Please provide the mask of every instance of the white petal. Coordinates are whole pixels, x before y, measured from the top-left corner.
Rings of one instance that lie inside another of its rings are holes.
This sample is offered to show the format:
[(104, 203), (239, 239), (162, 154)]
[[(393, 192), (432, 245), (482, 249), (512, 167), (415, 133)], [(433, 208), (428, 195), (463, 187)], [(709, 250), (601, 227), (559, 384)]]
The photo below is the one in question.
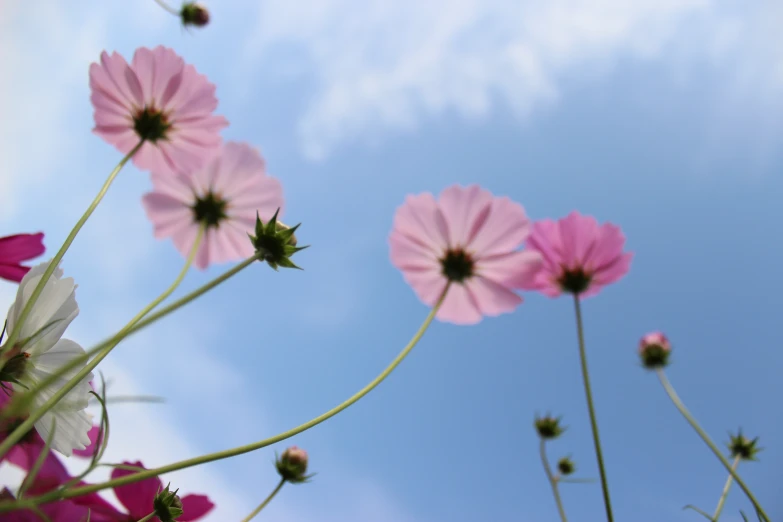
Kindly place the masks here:
[(84, 410), (73, 412), (54, 409), (43, 415), (34, 426), (43, 440), (47, 441), (52, 429), (55, 429), (51, 447), (65, 456), (71, 456), (74, 449), (83, 450), (90, 444), (88, 433), (92, 426), (92, 416)]
[[(35, 336), (23, 349), (27, 352), (33, 354), (43, 353), (51, 348), (60, 338), (69, 324), (78, 314), (79, 310), (75, 298), (75, 290), (76, 286), (72, 278), (61, 279), (63, 271), (58, 268), (48, 280), (23, 326), (19, 336), (20, 340)], [(36, 287), (49, 263), (45, 262), (31, 269), (23, 279), (18, 290), (16, 300), (9, 310), (7, 327), (9, 332), (13, 331), (21, 313)]]

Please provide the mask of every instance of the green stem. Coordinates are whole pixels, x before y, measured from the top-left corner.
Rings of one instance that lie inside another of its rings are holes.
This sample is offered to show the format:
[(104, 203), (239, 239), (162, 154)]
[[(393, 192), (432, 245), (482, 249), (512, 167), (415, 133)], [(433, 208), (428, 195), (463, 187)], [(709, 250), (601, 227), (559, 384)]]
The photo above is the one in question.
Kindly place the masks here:
[(762, 508), (749, 488), (733, 468), (731, 463), (726, 458), (707, 434), (699, 425), (692, 415), (682, 402), (674, 389), (668, 380), (662, 368), (656, 370), (660, 381), (666, 392), (673, 403), (683, 416), (721, 462), (743, 491), (751, 502), (759, 514), (768, 522), (770, 521), (769, 517)]
[(545, 439), (541, 438), (540, 443), (540, 454), (542, 463), (551, 486), (554, 498), (557, 506), (561, 521), (563, 522), (567, 522), (567, 518), (565, 512), (559, 492), (558, 483), (558, 479), (553, 474), (547, 458), (545, 445), (546, 443)]
[(153, 512), (149, 514), (141, 519), (138, 520), (138, 522), (147, 522), (151, 520), (155, 515), (155, 514), (154, 510)]
[[(21, 397), (25, 402), (31, 396), (55, 382), (64, 374), (75, 368), (84, 364), (91, 357), (112, 345), (133, 334), (179, 309), (235, 275), (248, 266), (259, 259), (260, 255), (256, 254), (214, 279), (158, 311), (148, 316), (134, 326), (122, 337), (118, 333), (89, 350), (82, 357), (74, 358), (56, 373), (40, 382), (37, 386)], [(0, 413), (0, 419), (5, 417), (25, 408), (26, 403), (12, 403)]]
[(4, 456), (6, 452), (24, 436), (44, 414), (52, 408), (70, 391), (87, 377), (90, 373), (112, 350), (127, 334), (133, 326), (137, 323), (148, 313), (169, 296), (180, 284), (189, 270), (205, 232), (203, 226), (200, 228), (193, 246), (185, 264), (175, 280), (166, 290), (134, 316), (113, 339), (116, 339), (104, 349), (78, 372), (61, 388), (50, 397), (42, 406), (31, 413), (28, 418), (15, 429), (0, 445), (0, 457)]
[(24, 323), (31, 312), (46, 284), (79, 232), (108, 191), (112, 183), (124, 166), (142, 146), (145, 141), (142, 140), (120, 161), (107, 178), (98, 194), (68, 235), (64, 243), (49, 264), (23, 309), (15, 325), (14, 331), (10, 332), (4, 350), (11, 350), (18, 339)]
[(259, 506), (252, 511), (249, 515), (242, 520), (242, 522), (249, 522), (263, 510), (271, 501), (282, 488), (286, 481), (285, 479), (281, 479), (276, 487)]
[(136, 482), (182, 469), (236, 456), (254, 451), (271, 445), (299, 434), (325, 421), (343, 411), (366, 395), (381, 383), (405, 358), (421, 339), (433, 320), (445, 297), (449, 287), (447, 286), (417, 332), (405, 347), (395, 358), (386, 369), (367, 385), (350, 398), (334, 408), (319, 416), (297, 427), (266, 439), (243, 446), (181, 461), (157, 468), (151, 469), (128, 475), (102, 483), (84, 486), (64, 491), (54, 491), (37, 497), (14, 502), (0, 502), (0, 513), (61, 499), (77, 497), (83, 495)]
[(172, 14), (176, 16), (181, 16), (181, 13), (172, 8), (161, 0), (155, 0), (155, 2), (167, 11)]
[(613, 522), (613, 517), (607, 480), (600, 442), (598, 428), (593, 401), (589, 377), (586, 355), (583, 326), (580, 301), (578, 295), (574, 295), (574, 299), (582, 374), (589, 413), (596, 455), (598, 464), (607, 519), (608, 522)]
[[(713, 522), (718, 522), (719, 517), (722, 511), (730, 489), (732, 485), (733, 481), (733, 475), (730, 474), (727, 479), (717, 505), (714, 513), (712, 517), (711, 516)], [(741, 458), (738, 454), (735, 458), (732, 464), (732, 469), (735, 473), (741, 459)]]

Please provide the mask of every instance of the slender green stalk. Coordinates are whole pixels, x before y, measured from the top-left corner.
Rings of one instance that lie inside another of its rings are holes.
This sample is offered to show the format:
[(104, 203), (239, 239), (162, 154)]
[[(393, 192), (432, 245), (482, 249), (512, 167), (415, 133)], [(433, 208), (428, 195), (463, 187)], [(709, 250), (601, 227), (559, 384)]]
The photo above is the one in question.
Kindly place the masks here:
[(155, 515), (155, 514), (154, 510), (153, 512), (149, 514), (141, 519), (138, 520), (138, 522), (147, 522), (151, 520)]
[(161, 0), (155, 0), (156, 3), (164, 9), (170, 13), (174, 15), (179, 17), (181, 13), (177, 11), (165, 3)]
[(392, 372), (405, 358), (421, 339), (433, 320), (443, 301), (448, 290), (447, 286), (419, 329), (409, 342), (384, 371), (353, 396), (325, 413), (297, 427), (266, 439), (243, 446), (181, 461), (157, 468), (143, 471), (121, 477), (102, 483), (82, 486), (64, 491), (54, 491), (37, 497), (14, 502), (0, 502), (0, 513), (61, 499), (77, 497), (106, 489), (128, 484), (174, 471), (240, 455), (266, 447), (299, 434), (329, 419), (351, 406), (370, 392), (389, 376)]
[(28, 317), (51, 275), (52, 275), (77, 235), (108, 191), (112, 183), (124, 166), (142, 146), (145, 141), (142, 140), (122, 159), (109, 175), (99, 192), (69, 234), (61, 247), (49, 264), (23, 309), (15, 325), (14, 331), (10, 332), (4, 350), (11, 350), (18, 339), (24, 323)]
[[(722, 511), (734, 478), (732, 474), (729, 474), (720, 497), (714, 513), (711, 518), (713, 522), (718, 522), (719, 517)], [(732, 464), (732, 469), (735, 473), (741, 459), (741, 458), (738, 454), (735, 458)]]
[(589, 378), (589, 373), (587, 363), (580, 301), (578, 295), (574, 295), (575, 310), (578, 336), (580, 357), (582, 374), (589, 413), (595, 449), (599, 470), (607, 519), (608, 522), (613, 522), (613, 517), (607, 480), (600, 442), (597, 422)]
[(558, 510), (562, 522), (567, 522), (567, 518), (565, 512), (559, 492), (558, 481), (559, 479), (553, 475), (546, 453), (546, 442), (544, 438), (540, 438), (540, 452), (541, 460), (549, 482), (551, 486), (553, 494)]
[(14, 430), (0, 445), (0, 457), (4, 456), (6, 452), (24, 436), (44, 414), (57, 404), (64, 396), (89, 375), (92, 370), (96, 367), (127, 334), (134, 325), (172, 293), (180, 284), (189, 270), (204, 234), (204, 227), (201, 226), (190, 253), (184, 266), (175, 280), (166, 290), (144, 308), (125, 325), (115, 337), (115, 341), (107, 346), (78, 372), (61, 388), (54, 393), (41, 407), (30, 413), (29, 417)]
[(763, 509), (751, 491), (730, 463), (711, 439), (707, 433), (703, 430), (683, 403), (668, 380), (663, 369), (659, 368), (656, 372), (661, 383), (669, 397), (675, 406), (724, 466), (740, 487), (754, 506), (760, 516), (762, 516), (766, 522), (770, 522), (770, 518)]
[(151, 314), (131, 328), (122, 336), (120, 332), (87, 351), (82, 357), (74, 358), (57, 372), (42, 381), (35, 387), (20, 397), (21, 403), (12, 403), (0, 413), (0, 418), (13, 414), (20, 410), (24, 410), (28, 403), (30, 397), (54, 383), (63, 375), (71, 370), (84, 364), (90, 358), (106, 348), (115, 344), (175, 311), (204, 294), (235, 275), (259, 259), (259, 254), (255, 254), (224, 273), (155, 313)]
[(282, 488), (286, 481), (285, 479), (281, 479), (276, 487), (259, 506), (254, 509), (249, 515), (242, 520), (242, 522), (249, 522), (263, 510), (271, 501)]

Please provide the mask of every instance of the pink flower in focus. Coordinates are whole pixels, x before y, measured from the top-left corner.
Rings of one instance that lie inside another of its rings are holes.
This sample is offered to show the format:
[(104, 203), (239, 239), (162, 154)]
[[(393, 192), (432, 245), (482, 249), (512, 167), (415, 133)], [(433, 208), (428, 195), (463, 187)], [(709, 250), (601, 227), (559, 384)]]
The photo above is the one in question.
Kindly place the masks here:
[(389, 240), (391, 260), (424, 303), (433, 307), (449, 281), (453, 282), (436, 317), (441, 320), (458, 324), (476, 324), (485, 316), (493, 316), (513, 311), (523, 300), (511, 290), (508, 280), (527, 280), (540, 266), (540, 255), (535, 252), (517, 250), (530, 233), (530, 224), (522, 206), (506, 197), (497, 197), (476, 185), (465, 187), (455, 185), (444, 190), (437, 201), (430, 193), (407, 197), (405, 203), (397, 210)]
[[(153, 502), (156, 496), (164, 487), (162, 482), (158, 477), (154, 477), (114, 488), (114, 492), (118, 500), (128, 511), (128, 520), (137, 520), (143, 518), (153, 511)], [(181, 496), (183, 515), (177, 518), (178, 522), (184, 522), (195, 521), (205, 516), (214, 508), (214, 504), (204, 495), (192, 495)], [(116, 468), (111, 473), (111, 480), (135, 473), (135, 471)], [(144, 469), (141, 462), (123, 462), (124, 465)], [(158, 517), (152, 517), (151, 522), (159, 522)]]
[(540, 252), (543, 257), (543, 263), (533, 279), (527, 278), (513, 282), (516, 288), (538, 291), (550, 297), (556, 297), (564, 292), (586, 297), (597, 294), (603, 286), (616, 282), (628, 272), (633, 254), (623, 252), (625, 238), (619, 227), (608, 223), (599, 226), (594, 217), (584, 216), (575, 211), (557, 222), (546, 219), (534, 223), (532, 232), (526, 243), (526, 248)]
[(191, 175), (178, 174), (173, 176), (152, 173), (153, 192), (144, 195), (143, 202), (148, 218), (153, 222), (155, 238), (172, 237), (175, 246), (183, 256), (188, 257), (196, 238), (199, 228), (203, 223), (207, 228), (195, 258), (195, 266), (203, 270), (210, 264), (237, 260), (253, 256), (254, 249), (247, 235), (254, 231), (257, 212), (265, 222), (283, 205), (282, 186), (278, 180), (267, 175), (264, 160), (256, 150), (245, 144), (229, 142), (223, 146), (222, 151), (204, 168)]
[(0, 238), (0, 278), (19, 283), (31, 268), (23, 265), (22, 267), (21, 262), (32, 259), (41, 255), (45, 252), (45, 248), (43, 244), (44, 233), (38, 233), (34, 234), (20, 234)]
[(170, 49), (160, 46), (151, 50), (146, 48), (137, 48), (130, 66), (120, 54), (103, 52), (99, 62), (90, 65), (91, 100), (94, 107), (95, 133), (124, 153), (129, 153), (142, 139), (146, 141), (132, 159), (137, 167), (162, 174), (177, 172), (191, 172), (202, 167), (219, 149), (221, 142), (220, 131), (229, 124), (224, 117), (212, 114), (218, 105), (214, 85)]

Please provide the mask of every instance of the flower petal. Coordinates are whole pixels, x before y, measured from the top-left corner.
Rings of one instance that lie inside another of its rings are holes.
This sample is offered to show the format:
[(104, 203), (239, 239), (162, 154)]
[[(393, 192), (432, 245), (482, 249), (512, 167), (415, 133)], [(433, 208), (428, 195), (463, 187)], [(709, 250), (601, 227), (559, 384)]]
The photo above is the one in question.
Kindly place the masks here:
[[(116, 496), (120, 502), (129, 512), (130, 517), (138, 519), (147, 516), (153, 509), (153, 501), (158, 492), (163, 489), (163, 485), (161, 481), (158, 477), (153, 477), (129, 484), (115, 487), (113, 489)], [(136, 473), (136, 471), (118, 468), (114, 468), (111, 473), (111, 480)], [(126, 462), (122, 464), (129, 466), (146, 469), (141, 462)]]
[(195, 521), (203, 517), (211, 511), (215, 506), (215, 504), (211, 502), (207, 496), (190, 494), (181, 498), (183, 513), (177, 520), (180, 522), (190, 522)]

